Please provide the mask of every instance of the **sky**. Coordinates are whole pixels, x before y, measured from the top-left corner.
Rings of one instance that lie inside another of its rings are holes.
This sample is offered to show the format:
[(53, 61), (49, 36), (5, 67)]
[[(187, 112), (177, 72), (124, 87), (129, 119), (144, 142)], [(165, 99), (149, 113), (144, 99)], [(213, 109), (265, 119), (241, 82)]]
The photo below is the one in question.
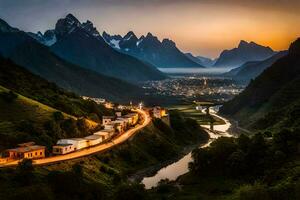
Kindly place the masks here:
[(294, 0), (194, 0), (0, 0), (0, 17), (6, 21), (12, 26), (27, 31), (36, 32), (54, 28), (57, 19), (64, 17), (66, 14), (71, 13), (81, 21), (91, 20), (100, 32), (105, 31), (111, 34), (119, 34), (123, 35), (130, 31), (134, 31), (138, 37), (149, 32), (155, 35), (161, 40), (164, 38), (172, 39), (183, 52), (191, 52), (195, 55), (200, 55), (215, 58), (225, 49), (231, 49), (238, 45), (240, 40), (253, 41), (262, 45), (269, 46), (275, 50), (282, 50), (287, 49), (290, 43), (298, 37), (300, 37), (300, 0)]

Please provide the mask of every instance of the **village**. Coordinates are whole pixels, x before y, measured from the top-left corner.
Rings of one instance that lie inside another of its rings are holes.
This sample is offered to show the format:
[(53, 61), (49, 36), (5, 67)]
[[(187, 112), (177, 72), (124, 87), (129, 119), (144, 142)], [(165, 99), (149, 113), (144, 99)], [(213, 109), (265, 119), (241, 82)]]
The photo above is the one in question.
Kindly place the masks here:
[[(54, 146), (52, 146), (52, 150), (48, 151), (46, 147), (41, 145), (35, 144), (35, 142), (27, 142), (20, 144), (15, 148), (5, 150), (1, 155), (0, 162), (0, 166), (5, 165), (9, 163), (16, 163), (24, 159), (30, 159), (34, 160), (38, 159), (53, 158), (60, 156), (78, 152), (105, 144), (109, 142), (113, 142), (114, 139), (127, 134), (129, 136), (125, 138), (126, 140), (130, 137), (127, 133), (131, 131), (135, 132), (139, 129), (139, 125), (141, 129), (142, 127), (143, 121), (148, 121), (146, 124), (150, 122), (152, 117), (155, 118), (162, 118), (167, 116), (166, 110), (163, 108), (157, 106), (152, 108), (143, 109), (141, 105), (139, 105), (139, 108), (131, 109), (131, 111), (123, 116), (121, 111), (116, 111), (114, 116), (103, 116), (101, 124), (102, 129), (93, 133), (94, 134), (81, 138), (63, 138), (58, 140)], [(146, 113), (143, 117), (142, 113)]]

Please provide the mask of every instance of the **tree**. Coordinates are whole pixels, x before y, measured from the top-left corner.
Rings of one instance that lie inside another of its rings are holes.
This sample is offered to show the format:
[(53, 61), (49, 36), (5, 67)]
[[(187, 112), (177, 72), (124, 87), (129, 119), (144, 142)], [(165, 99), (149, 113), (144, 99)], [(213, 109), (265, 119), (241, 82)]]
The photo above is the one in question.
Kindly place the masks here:
[(32, 164), (32, 160), (28, 159), (23, 159), (18, 165), (16, 171), (15, 179), (20, 183), (26, 185), (24, 184), (29, 184), (31, 183), (34, 176), (34, 168)]
[(64, 117), (62, 113), (58, 111), (59, 112), (54, 112), (53, 115), (54, 120), (57, 121), (61, 121), (65, 118)]
[(1, 98), (8, 103), (12, 103), (16, 98), (17, 100), (18, 95), (11, 91), (7, 92), (1, 92), (0, 94), (0, 98)]
[(147, 193), (144, 187), (144, 185), (139, 184), (135, 183), (133, 184), (121, 184), (117, 189), (114, 199), (119, 200), (144, 200), (148, 198)]

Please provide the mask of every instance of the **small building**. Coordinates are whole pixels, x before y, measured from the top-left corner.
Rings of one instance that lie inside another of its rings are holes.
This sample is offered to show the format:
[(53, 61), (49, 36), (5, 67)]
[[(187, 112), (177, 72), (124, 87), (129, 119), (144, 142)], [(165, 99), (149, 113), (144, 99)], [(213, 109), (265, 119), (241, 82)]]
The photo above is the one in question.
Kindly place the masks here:
[(139, 116), (138, 115), (137, 113), (130, 113), (126, 115), (123, 117), (130, 118), (131, 118), (132, 122), (131, 120), (131, 125), (135, 125), (138, 121)]
[(113, 116), (103, 116), (102, 119), (102, 125), (104, 125), (108, 124), (112, 121), (113, 121), (115, 117)]
[(74, 145), (74, 149), (75, 151), (81, 149), (88, 147), (88, 141), (86, 139), (80, 138), (71, 138), (69, 139), (62, 139), (58, 140), (57, 144), (70, 144)]
[(125, 125), (124, 121), (113, 121), (111, 122), (113, 125), (114, 129), (118, 131), (118, 133), (123, 133), (125, 129)]
[(21, 159), (28, 158), (26, 159), (44, 158), (45, 156), (45, 151), (46, 147), (45, 146), (35, 145), (35, 143), (33, 142), (29, 142), (27, 143), (19, 144), (17, 148), (11, 149), (6, 150), (6, 153), (10, 159)]
[(152, 113), (153, 111), (153, 117), (157, 118), (161, 118), (167, 116), (166, 110), (165, 109), (158, 106), (156, 106), (155, 108), (154, 106)]
[(125, 118), (121, 117), (119, 118), (117, 118), (116, 121), (121, 121), (123, 124), (125, 128), (125, 129), (129, 128), (127, 127), (131, 125), (130, 122), (129, 118)]
[(122, 112), (119, 111), (115, 113), (117, 117), (121, 117), (122, 116)]
[(127, 123), (129, 126), (133, 124), (133, 121), (131, 117), (128, 117), (124, 116), (120, 118), (117, 119), (122, 119), (126, 121), (127, 121)]
[(110, 123), (104, 125), (104, 130), (109, 130), (114, 129), (114, 123), (110, 122)]
[(56, 154), (61, 155), (69, 153), (75, 151), (75, 145), (71, 144), (58, 144), (54, 146), (53, 147), (53, 151), (52, 149), (53, 154)]
[(102, 137), (102, 141), (105, 141), (109, 139), (109, 138), (114, 134), (110, 131), (102, 130), (104, 131), (99, 131), (93, 134), (96, 135), (101, 136)]
[(88, 141), (88, 145), (90, 146), (94, 146), (99, 144), (103, 141), (103, 137), (99, 135), (91, 135), (84, 138), (85, 139)]

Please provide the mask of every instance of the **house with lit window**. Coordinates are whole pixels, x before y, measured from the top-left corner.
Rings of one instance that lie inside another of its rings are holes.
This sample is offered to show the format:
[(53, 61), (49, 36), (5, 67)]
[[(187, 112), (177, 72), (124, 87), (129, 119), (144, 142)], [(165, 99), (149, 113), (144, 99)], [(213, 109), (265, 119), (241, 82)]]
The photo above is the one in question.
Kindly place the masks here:
[(131, 125), (135, 125), (138, 121), (139, 117), (137, 113), (130, 113), (126, 115), (125, 114), (124, 118), (130, 118), (131, 120)]
[(102, 119), (102, 125), (104, 125), (108, 124), (113, 121), (115, 117), (113, 116), (103, 116)]
[(17, 148), (10, 149), (6, 150), (6, 155), (11, 159), (25, 159), (23, 158), (29, 159), (44, 158), (45, 156), (45, 151), (46, 147), (45, 146), (35, 145), (35, 143), (33, 142), (29, 142), (27, 143), (19, 144)]
[(64, 145), (69, 144), (74, 146), (74, 150), (77, 150), (85, 148), (89, 146), (87, 140), (83, 138), (72, 138), (68, 139), (62, 139), (58, 140), (57, 144), (60, 145)]
[(69, 153), (75, 151), (75, 145), (71, 144), (58, 144), (54, 146), (53, 145), (52, 152), (54, 154), (61, 155)]

